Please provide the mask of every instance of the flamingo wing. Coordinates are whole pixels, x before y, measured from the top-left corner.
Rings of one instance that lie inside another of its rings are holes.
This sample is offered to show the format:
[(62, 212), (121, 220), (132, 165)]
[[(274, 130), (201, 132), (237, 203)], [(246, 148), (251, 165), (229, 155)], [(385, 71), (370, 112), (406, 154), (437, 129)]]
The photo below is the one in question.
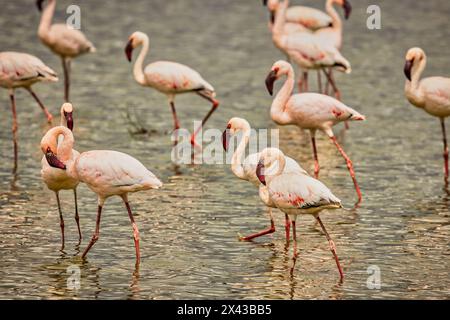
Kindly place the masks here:
[(427, 105), (440, 106), (440, 108), (445, 109), (450, 113), (450, 78), (438, 77), (432, 77), (423, 79), (420, 83), (420, 86), (423, 91), (427, 101)]
[(330, 16), (324, 12), (320, 10), (314, 8), (303, 6), (292, 6), (287, 9), (286, 14), (286, 21), (294, 23), (298, 23), (301, 24), (307, 28), (312, 30), (316, 30), (322, 28), (328, 27), (332, 24), (332, 20)]
[(85, 36), (81, 31), (74, 29), (70, 28), (64, 24), (53, 24), (50, 29), (49, 34), (50, 44), (51, 48), (59, 54), (62, 54), (67, 56), (74, 57), (84, 53), (93, 52), (95, 51), (95, 47), (93, 45)]
[(27, 81), (35, 79), (36, 80), (56, 81), (58, 80), (56, 72), (44, 64), (41, 60), (34, 56), (28, 54), (16, 52), (2, 52), (0, 55), (0, 78), (12, 81)]

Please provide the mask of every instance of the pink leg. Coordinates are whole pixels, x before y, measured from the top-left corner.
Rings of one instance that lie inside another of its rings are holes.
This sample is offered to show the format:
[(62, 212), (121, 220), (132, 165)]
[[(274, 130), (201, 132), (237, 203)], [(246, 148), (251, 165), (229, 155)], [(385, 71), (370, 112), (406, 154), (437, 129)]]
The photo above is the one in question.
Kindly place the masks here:
[(314, 160), (315, 162), (314, 175), (316, 179), (317, 179), (319, 175), (320, 167), (318, 159), (318, 157), (316, 145), (315, 135), (312, 132), (311, 137), (312, 144), (313, 150)]
[(75, 211), (75, 222), (76, 220), (79, 236), (79, 243), (81, 243), (82, 237), (80, 225), (79, 220), (78, 208), (77, 201), (77, 194), (76, 189), (74, 189), (74, 193)]
[(288, 215), (286, 213), (285, 215), (285, 228), (286, 242), (289, 242), (290, 240), (290, 220)]
[(333, 142), (345, 160), (347, 164), (347, 167), (349, 171), (355, 187), (358, 197), (358, 202), (359, 204), (362, 200), (362, 195), (358, 184), (356, 178), (353, 168), (353, 165), (351, 160), (350, 159), (346, 154), (338, 142), (335, 136), (329, 138), (333, 141)]
[(298, 256), (298, 248), (297, 244), (296, 227), (296, 220), (295, 217), (292, 221), (293, 236), (294, 244), (294, 258), (296, 259)]
[(140, 236), (138, 228), (134, 220), (134, 218), (129, 204), (127, 200), (126, 195), (123, 199), (125, 203), (128, 213), (130, 220), (132, 224), (134, 241), (136, 254), (136, 266), (139, 266), (140, 262), (140, 248), (139, 244)]
[(69, 102), (69, 98), (70, 80), (70, 60), (66, 60), (65, 58), (62, 58), (62, 63), (64, 74), (64, 96), (65, 102)]
[(16, 109), (16, 105), (15, 100), (14, 91), (11, 91), (10, 93), (11, 107), (13, 119), (12, 130), (13, 141), (14, 153), (14, 164), (13, 173), (16, 173), (18, 165), (18, 147), (17, 136), (18, 126)]
[(32, 90), (30, 86), (28, 89), (27, 87), (27, 89), (32, 96), (36, 101), (40, 107), (47, 117), (48, 122), (51, 123), (53, 118), (52, 116), (44, 105), (33, 90)]
[(95, 232), (90, 242), (85, 250), (82, 255), (83, 260), (84, 259), (89, 251), (99, 238), (99, 232), (101, 215), (102, 207), (100, 204), (98, 207), (96, 223), (96, 227)]
[(60, 251), (63, 251), (65, 246), (64, 226), (64, 221), (60, 204), (59, 193), (57, 192), (55, 192), (57, 201), (58, 208), (60, 220), (61, 235), (62, 243)]
[(242, 241), (248, 241), (258, 237), (273, 233), (274, 231), (275, 233), (275, 226), (274, 221), (272, 215), (271, 208), (268, 208), (268, 212), (270, 217), (271, 226), (268, 228), (262, 231), (245, 237), (239, 236), (239, 240)]
[(196, 144), (195, 139), (197, 135), (202, 128), (215, 110), (217, 109), (219, 105), (219, 101), (205, 94), (200, 91), (201, 92), (197, 92), (198, 94), (204, 98), (209, 101), (213, 104), (211, 109), (210, 110), (204, 118), (200, 127), (196, 129), (194, 133), (191, 137), (191, 144), (194, 145)]
[[(174, 123), (174, 131), (178, 130), (180, 127), (179, 121), (177, 117), (174, 101), (170, 101), (170, 104), (172, 112)], [(178, 144), (178, 134), (177, 132), (176, 138), (174, 142), (174, 146)]]
[(319, 70), (317, 71), (318, 81), (318, 92), (321, 93), (322, 93), (322, 86), (321, 71)]
[(339, 271), (340, 276), (340, 280), (342, 281), (344, 277), (344, 274), (339, 261), (336, 251), (336, 247), (333, 241), (329, 235), (326, 229), (319, 216), (316, 217), (316, 218), (320, 225), (329, 243), (330, 247), (330, 249), (334, 257), (337, 267)]
[(444, 165), (445, 181), (446, 185), (448, 183), (449, 173), (449, 152), (448, 148), (446, 135), (445, 120), (444, 118), (441, 118), (441, 124), (443, 135), (444, 151), (443, 155), (444, 157)]
[(308, 92), (309, 91), (308, 80), (308, 72), (303, 72), (303, 74), (304, 82), (303, 80), (304, 86), (304, 92)]

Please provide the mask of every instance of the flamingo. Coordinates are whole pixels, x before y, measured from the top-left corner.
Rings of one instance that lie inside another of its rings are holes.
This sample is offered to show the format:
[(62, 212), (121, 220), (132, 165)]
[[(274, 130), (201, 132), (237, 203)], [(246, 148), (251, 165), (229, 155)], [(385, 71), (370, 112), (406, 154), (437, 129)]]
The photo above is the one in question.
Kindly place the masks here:
[[(287, 23), (300, 25), (304, 28), (312, 31), (327, 27), (329, 27), (333, 22), (331, 17), (325, 13), (320, 10), (313, 8), (305, 6), (292, 6), (287, 9), (286, 13), (286, 17)], [(267, 6), (269, 10), (270, 14), (270, 22), (274, 23), (276, 11), (278, 10), (279, 0), (263, 0), (263, 5)]]
[[(233, 173), (239, 178), (250, 182), (259, 188), (259, 195), (263, 202), (267, 207), (271, 223), (270, 227), (260, 232), (244, 237), (239, 236), (240, 241), (248, 241), (260, 236), (261, 236), (275, 232), (275, 227), (272, 215), (272, 208), (276, 208), (268, 196), (266, 188), (260, 184), (255, 172), (260, 153), (252, 153), (243, 160), (246, 147), (248, 145), (251, 133), (251, 128), (249, 123), (244, 119), (235, 117), (230, 119), (222, 136), (222, 140), (225, 151), (228, 151), (230, 138), (236, 135), (240, 132), (242, 132), (242, 138), (232, 158), (231, 168)], [(287, 164), (284, 172), (299, 172), (303, 174), (308, 174), (296, 161), (288, 157), (286, 157)], [(286, 236), (286, 240), (289, 241), (290, 223), (287, 213), (285, 216), (286, 222), (285, 226)]]
[(25, 53), (13, 52), (0, 52), (0, 86), (4, 88), (8, 89), (11, 103), (11, 107), (13, 119), (12, 131), (14, 150), (14, 167), (13, 172), (16, 172), (17, 168), (18, 151), (17, 136), (18, 125), (17, 120), (15, 96), (15, 89), (20, 88), (26, 89), (36, 101), (46, 116), (49, 123), (52, 121), (52, 116), (33, 90), (32, 90), (31, 86), (36, 83), (41, 81), (52, 82), (58, 81), (57, 74), (49, 67), (42, 62), (39, 58)]
[(338, 142), (333, 132), (332, 127), (337, 124), (347, 120), (358, 121), (365, 120), (366, 117), (334, 98), (326, 95), (315, 93), (305, 93), (292, 95), (295, 79), (294, 71), (292, 67), (288, 62), (280, 60), (273, 65), (266, 79), (266, 85), (269, 92), (272, 96), (273, 90), (274, 82), (286, 74), (287, 79), (282, 87), (274, 99), (271, 108), (271, 117), (274, 122), (280, 125), (295, 125), (301, 128), (310, 130), (315, 164), (314, 174), (317, 179), (320, 170), (315, 139), (315, 134), (317, 130), (323, 131), (327, 135), (337, 148), (345, 160), (356, 190), (358, 197), (358, 203), (363, 199), (355, 175), (352, 162)]
[(427, 57), (424, 51), (420, 48), (415, 47), (408, 50), (406, 57), (406, 62), (404, 68), (404, 72), (406, 77), (405, 90), (406, 97), (410, 103), (417, 107), (422, 109), (429, 114), (440, 119), (443, 136), (444, 152), (443, 151), (445, 181), (448, 185), (449, 170), (448, 159), (449, 154), (446, 135), (445, 118), (450, 116), (450, 78), (438, 77), (430, 77), (421, 79), (421, 76), (426, 67)]
[[(167, 95), (173, 116), (174, 124), (174, 130), (180, 129), (180, 125), (177, 116), (175, 106), (175, 96), (179, 94), (191, 92), (195, 93), (212, 103), (212, 108), (203, 119), (202, 123), (191, 136), (191, 143), (195, 145), (195, 138), (206, 122), (219, 105), (219, 101), (215, 99), (216, 94), (213, 86), (203, 79), (199, 73), (187, 66), (175, 62), (163, 61), (154, 62), (148, 65), (143, 69), (143, 62), (149, 50), (149, 38), (145, 33), (137, 31), (131, 35), (125, 49), (127, 58), (131, 63), (133, 50), (139, 46), (143, 47), (134, 65), (133, 73), (135, 79), (140, 85), (153, 88), (162, 93)], [(178, 142), (176, 137), (174, 144)]]
[(302, 214), (312, 214), (320, 225), (329, 243), (330, 249), (333, 255), (342, 281), (344, 276), (336, 251), (336, 247), (319, 216), (320, 211), (327, 209), (337, 209), (342, 208), (341, 200), (334, 195), (322, 182), (307, 175), (295, 172), (284, 172), (287, 160), (281, 150), (273, 148), (267, 148), (262, 151), (257, 165), (256, 174), (260, 182), (267, 187), (270, 198), (279, 209), (291, 217), (292, 222), (294, 245), (294, 259), (298, 256), (297, 248), (296, 227), (296, 216)]
[(64, 81), (65, 90), (64, 96), (65, 102), (69, 102), (70, 76), (70, 68), (72, 59), (86, 53), (92, 53), (97, 50), (81, 31), (71, 28), (65, 24), (51, 24), (56, 6), (56, 0), (48, 0), (48, 4), (43, 11), (43, 4), (44, 0), (37, 0), (38, 9), (42, 12), (41, 18), (38, 30), (38, 35), (43, 44), (50, 48), (55, 54), (61, 57), (64, 74)]
[[(64, 221), (61, 209), (59, 195), (59, 191), (64, 190), (73, 190), (75, 205), (75, 220), (77, 224), (79, 237), (79, 241), (80, 243), (82, 238), (79, 220), (77, 201), (77, 193), (76, 191), (79, 181), (76, 177), (69, 176), (66, 171), (54, 168), (49, 165), (44, 154), (41, 162), (42, 166), (41, 175), (43, 180), (49, 189), (55, 192), (58, 208), (60, 220), (60, 224), (62, 239), (61, 251), (64, 250), (65, 241), (64, 230)], [(73, 130), (73, 106), (69, 103), (64, 103), (61, 108), (61, 120), (60, 125), (62, 126), (67, 125), (68, 130)], [(73, 149), (72, 152), (66, 154), (72, 161), (79, 156), (79, 152)], [(61, 148), (62, 140), (58, 144), (57, 149)], [(61, 153), (59, 150), (57, 154)], [(64, 158), (63, 160), (69, 160)]]
[[(339, 71), (347, 73), (351, 73), (351, 67), (349, 62), (332, 43), (325, 42), (321, 38), (310, 32), (306, 32), (286, 33), (284, 28), (286, 19), (286, 10), (290, 0), (286, 0), (280, 4), (276, 14), (275, 23), (272, 32), (272, 38), (277, 48), (283, 51), (294, 62), (303, 70), (318, 70), (330, 67), (335, 68)], [(303, 71), (302, 79), (298, 82), (300, 91), (308, 91), (308, 85), (307, 72)], [(328, 73), (325, 73), (328, 81), (331, 85), (336, 93), (336, 97), (340, 97), (340, 93), (333, 80)], [(319, 87), (321, 86), (319, 80)]]
[[(132, 225), (136, 255), (136, 267), (140, 262), (140, 258), (139, 241), (140, 237), (138, 228), (134, 220), (133, 215), (128, 200), (128, 193), (151, 189), (157, 189), (162, 186), (162, 182), (151, 172), (147, 169), (136, 159), (126, 154), (120, 152), (107, 150), (95, 150), (81, 153), (78, 157), (72, 159), (74, 139), (72, 132), (68, 129), (62, 126), (51, 128), (41, 140), (41, 149), (45, 156), (48, 163), (51, 167), (66, 171), (67, 175), (76, 179), (86, 184), (98, 197), (98, 207), (95, 232), (82, 256), (83, 260), (91, 248), (97, 241), (99, 237), (101, 212), (107, 198), (114, 196), (120, 196), (124, 202)], [(61, 144), (57, 146), (57, 138), (61, 134), (64, 138)]]

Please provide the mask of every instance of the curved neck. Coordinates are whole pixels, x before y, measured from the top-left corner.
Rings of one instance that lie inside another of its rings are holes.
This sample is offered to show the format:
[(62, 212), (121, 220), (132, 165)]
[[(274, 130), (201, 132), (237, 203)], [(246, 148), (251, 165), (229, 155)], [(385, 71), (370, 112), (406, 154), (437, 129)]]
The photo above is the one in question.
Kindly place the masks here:
[(250, 128), (247, 128), (243, 130), (243, 136), (240, 142), (233, 155), (231, 164), (231, 168), (234, 174), (241, 179), (245, 180), (245, 176), (244, 169), (242, 165), (243, 159), (245, 152), (246, 147), (249, 141), (250, 135)]
[(405, 88), (406, 94), (410, 100), (414, 101), (414, 104), (419, 105), (424, 104), (422, 93), (420, 89), (420, 82), (421, 76), (426, 66), (426, 57), (423, 58), (418, 64), (414, 64), (411, 71), (411, 82), (407, 78)]
[(295, 78), (293, 69), (291, 67), (287, 75), (287, 78), (284, 84), (280, 90), (277, 94), (272, 103), (271, 109), (270, 111), (271, 117), (276, 123), (281, 125), (290, 123), (291, 119), (289, 115), (285, 110), (286, 105), (291, 97), (295, 83)]
[(38, 30), (38, 34), (40, 38), (47, 38), (49, 33), (50, 28), (56, 5), (56, 0), (49, 0), (49, 4), (45, 7), (41, 16), (40, 24)]
[(59, 129), (55, 131), (54, 138), (59, 139), (57, 138), (61, 135), (63, 136), (63, 140), (58, 143), (57, 152), (57, 156), (59, 160), (60, 160), (67, 165), (67, 163), (72, 157), (72, 152), (74, 143), (74, 139), (73, 135), (70, 130), (64, 127), (58, 127)]
[(277, 166), (277, 171), (273, 174), (268, 175), (267, 180), (269, 182), (274, 178), (277, 176), (278, 176), (283, 172), (285, 168), (286, 162), (285, 156), (280, 152), (278, 152), (276, 156), (276, 161), (274, 161), (270, 167), (271, 167), (275, 165)]
[(135, 79), (139, 84), (144, 85), (145, 83), (145, 76), (143, 70), (143, 66), (144, 60), (149, 50), (149, 41), (147, 37), (145, 37), (142, 42), (142, 48), (137, 59), (136, 59), (133, 70), (133, 74), (135, 78)]
[(276, 11), (275, 17), (275, 21), (273, 26), (272, 31), (274, 39), (279, 37), (282, 36), (286, 19), (286, 13), (288, 4), (288, 0), (284, 0), (286, 1), (279, 3), (278, 8)]
[(341, 30), (342, 28), (342, 21), (339, 15), (334, 7), (334, 0), (328, 0), (326, 3), (326, 11), (328, 14), (332, 19), (332, 24), (333, 24), (332, 28), (334, 29)]

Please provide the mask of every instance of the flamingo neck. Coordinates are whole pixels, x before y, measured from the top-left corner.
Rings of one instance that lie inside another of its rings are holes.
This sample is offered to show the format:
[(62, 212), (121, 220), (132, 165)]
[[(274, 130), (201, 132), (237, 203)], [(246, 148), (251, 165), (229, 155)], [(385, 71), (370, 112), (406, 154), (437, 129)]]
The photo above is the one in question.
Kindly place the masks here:
[(243, 136), (240, 142), (233, 155), (232, 159), (231, 168), (234, 174), (241, 179), (242, 179), (246, 180), (245, 175), (244, 169), (242, 164), (245, 152), (246, 147), (249, 141), (250, 135), (250, 128), (247, 128), (243, 130)]
[(411, 74), (411, 81), (406, 80), (405, 90), (407, 95), (409, 99), (413, 101), (415, 105), (421, 106), (424, 103), (423, 99), (423, 95), (420, 89), (420, 82), (421, 76), (426, 66), (426, 57), (423, 58), (418, 64), (413, 66)]
[(133, 74), (135, 79), (139, 84), (144, 85), (145, 85), (146, 81), (145, 80), (145, 76), (143, 70), (143, 66), (144, 60), (149, 50), (149, 38), (145, 37), (142, 42), (142, 48), (137, 59), (136, 59), (133, 70)]
[(272, 28), (272, 32), (273, 38), (275, 42), (279, 41), (284, 32), (284, 26), (286, 22), (286, 14), (288, 3), (286, 3), (287, 1), (280, 3), (277, 10), (276, 9), (275, 17), (275, 21)]
[(38, 30), (38, 35), (41, 39), (45, 39), (48, 40), (50, 28), (51, 26), (52, 20), (56, 6), (56, 1), (54, 0), (49, 0), (49, 1), (48, 5), (44, 8), (41, 18)]
[[(267, 179), (267, 183), (270, 183), (271, 180), (283, 173), (284, 169), (285, 169), (286, 161), (285, 156), (280, 152), (278, 152), (276, 156), (276, 161), (273, 162), (270, 167), (277, 165), (277, 171), (273, 174), (268, 175), (266, 179)], [(270, 169), (269, 172), (271, 172)]]
[(328, 15), (332, 18), (332, 22), (333, 26), (331, 28), (335, 29), (336, 30), (342, 30), (342, 21), (339, 15), (334, 7), (334, 0), (328, 0), (326, 3), (326, 11)]
[(286, 106), (291, 96), (295, 84), (294, 73), (292, 66), (287, 74), (287, 78), (284, 84), (277, 94), (273, 101), (270, 112), (272, 120), (281, 125), (288, 124), (291, 122), (291, 118), (286, 111)]

